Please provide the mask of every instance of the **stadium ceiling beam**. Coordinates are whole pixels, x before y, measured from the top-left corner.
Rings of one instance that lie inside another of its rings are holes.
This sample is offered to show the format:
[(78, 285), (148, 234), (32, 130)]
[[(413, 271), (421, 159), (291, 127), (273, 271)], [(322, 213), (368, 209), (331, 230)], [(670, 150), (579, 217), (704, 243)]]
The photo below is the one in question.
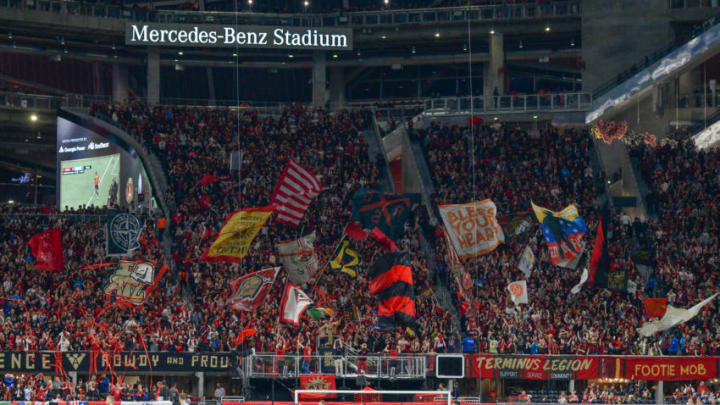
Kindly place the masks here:
[(541, 63), (522, 62), (518, 63), (513, 63), (513, 65), (508, 67), (511, 68), (516, 66), (518, 67), (548, 71), (556, 72), (561, 73), (578, 74), (582, 73), (581, 69), (576, 67), (560, 65), (556, 65), (548, 63)]
[[(351, 67), (360, 68), (384, 66), (390, 66), (394, 64), (407, 65), (461, 64), (468, 63), (468, 54), (464, 53), (457, 54), (435, 55), (420, 55), (389, 57), (355, 58), (346, 60), (340, 59), (327, 59), (327, 67)], [(163, 59), (160, 64), (167, 66), (173, 66), (177, 64), (184, 66), (207, 67), (235, 67), (263, 69), (267, 68), (286, 69), (312, 68), (312, 61), (298, 61), (294, 62), (280, 61), (245, 61), (238, 64), (215, 60), (184, 60), (180, 62)], [(506, 53), (506, 61), (532, 61), (542, 57), (573, 57), (581, 55), (580, 49), (559, 51), (527, 51)], [(472, 62), (486, 62), (490, 59), (488, 53), (473, 53)]]

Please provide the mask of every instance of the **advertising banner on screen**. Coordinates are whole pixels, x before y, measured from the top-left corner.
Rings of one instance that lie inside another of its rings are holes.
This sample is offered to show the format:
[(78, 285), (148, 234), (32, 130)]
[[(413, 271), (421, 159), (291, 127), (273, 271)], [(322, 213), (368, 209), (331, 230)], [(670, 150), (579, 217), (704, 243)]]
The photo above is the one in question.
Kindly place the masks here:
[(478, 378), (524, 379), (531, 380), (585, 380), (598, 378), (598, 357), (580, 356), (542, 356), (478, 354), (472, 355), (471, 362), (472, 376)]
[(462, 258), (472, 257), (489, 253), (505, 240), (503, 231), (496, 218), (497, 206), (489, 199), (463, 204), (439, 205), (439, 211), (456, 252)]
[(717, 377), (717, 357), (692, 358), (670, 357), (629, 357), (623, 359), (625, 362), (625, 373), (624, 378), (637, 380), (670, 381), (683, 381), (712, 379)]
[(308, 28), (294, 27), (234, 25), (145, 23), (127, 22), (125, 28), (125, 45), (188, 47), (212, 48), (225, 47), (280, 49), (334, 50), (340, 51), (353, 49), (353, 30), (349, 28)]

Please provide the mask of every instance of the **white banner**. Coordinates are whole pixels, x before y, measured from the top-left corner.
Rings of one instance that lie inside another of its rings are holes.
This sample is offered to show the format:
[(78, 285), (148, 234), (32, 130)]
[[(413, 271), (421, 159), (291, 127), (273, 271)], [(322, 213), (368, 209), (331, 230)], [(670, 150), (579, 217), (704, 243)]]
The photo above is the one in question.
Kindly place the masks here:
[(298, 327), (303, 314), (313, 302), (311, 298), (307, 294), (294, 284), (287, 282), (283, 295), (281, 306), (280, 322), (291, 323)]
[(649, 322), (645, 322), (641, 327), (637, 329), (641, 336), (650, 336), (657, 332), (663, 331), (671, 328), (679, 324), (686, 322), (698, 315), (699, 311), (713, 300), (719, 294), (716, 293), (688, 309), (677, 308), (670, 305), (667, 306), (667, 310), (664, 316), (658, 320), (654, 320)]
[(458, 255), (462, 258), (472, 257), (489, 253), (505, 240), (503, 231), (496, 219), (496, 205), (489, 199), (481, 201), (463, 204), (443, 205), (439, 206), (440, 213), (453, 246)]
[(585, 268), (582, 273), (581, 276), (579, 283), (574, 286), (571, 290), (571, 294), (576, 294), (580, 292), (583, 285), (588, 279), (589, 278), (589, 274), (587, 268)]

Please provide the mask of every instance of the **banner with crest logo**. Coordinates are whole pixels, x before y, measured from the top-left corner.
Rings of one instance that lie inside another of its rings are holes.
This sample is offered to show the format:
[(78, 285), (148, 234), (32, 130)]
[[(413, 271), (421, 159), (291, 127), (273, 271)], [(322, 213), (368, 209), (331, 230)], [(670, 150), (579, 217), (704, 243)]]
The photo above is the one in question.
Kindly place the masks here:
[(290, 281), (295, 284), (300, 285), (311, 279), (315, 274), (319, 267), (314, 248), (314, 242), (316, 238), (315, 231), (313, 233), (292, 241), (280, 243), (277, 246), (280, 261), (287, 274)]
[(167, 265), (165, 265), (156, 273), (154, 264), (149, 262), (131, 261), (120, 261), (109, 276), (107, 281), (103, 287), (103, 291), (107, 295), (115, 296), (121, 302), (131, 303), (137, 305), (144, 303), (149, 295), (156, 287), (158, 282), (162, 277), (167, 269)]
[(230, 283), (231, 289), (231, 294), (227, 302), (235, 310), (253, 311), (257, 309), (264, 300), (272, 287), (279, 271), (281, 267), (275, 267), (248, 274), (237, 279)]

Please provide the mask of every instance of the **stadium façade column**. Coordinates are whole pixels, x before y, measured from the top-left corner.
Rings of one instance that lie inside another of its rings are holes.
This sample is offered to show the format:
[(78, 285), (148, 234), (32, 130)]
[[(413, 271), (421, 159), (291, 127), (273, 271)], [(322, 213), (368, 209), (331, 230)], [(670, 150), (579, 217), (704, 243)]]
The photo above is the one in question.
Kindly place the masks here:
[(330, 110), (334, 111), (343, 109), (345, 106), (345, 85), (346, 83), (345, 79), (344, 68), (340, 66), (334, 66), (330, 68), (329, 91)]
[(326, 96), (326, 55), (324, 51), (313, 51), (312, 78), (312, 105), (316, 108), (325, 106)]
[(128, 66), (117, 62), (112, 64), (112, 99), (113, 103), (125, 103), (128, 99)]
[(160, 87), (160, 64), (159, 53), (153, 49), (149, 49), (147, 56), (147, 103), (153, 105), (159, 103)]
[(484, 96), (502, 95), (504, 91), (504, 80), (500, 77), (501, 73), (500, 72), (505, 63), (503, 45), (504, 47), (504, 38), (502, 32), (495, 32), (489, 35), (489, 61), (485, 64), (483, 78), (483, 86)]

